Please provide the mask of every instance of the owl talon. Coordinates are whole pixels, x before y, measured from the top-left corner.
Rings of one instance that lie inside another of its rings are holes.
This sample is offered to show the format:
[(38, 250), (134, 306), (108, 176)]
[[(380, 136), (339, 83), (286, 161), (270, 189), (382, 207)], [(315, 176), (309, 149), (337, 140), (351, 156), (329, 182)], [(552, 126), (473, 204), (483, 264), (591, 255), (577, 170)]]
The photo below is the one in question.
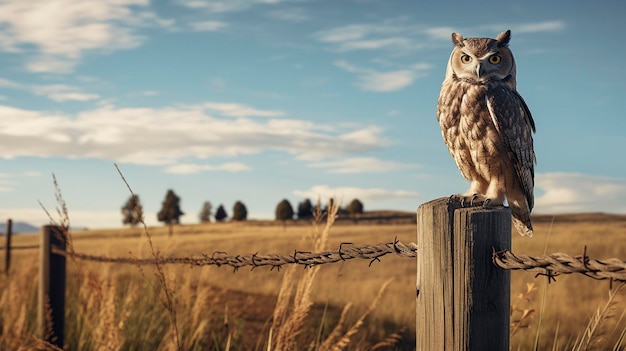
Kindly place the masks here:
[(485, 199), (482, 205), (483, 208), (487, 208), (491, 206), (488, 205), (491, 203), (491, 199), (487, 198), (488, 199)]
[(474, 193), (471, 198), (470, 203), (470, 207), (475, 207), (474, 201), (479, 197), (478, 194)]

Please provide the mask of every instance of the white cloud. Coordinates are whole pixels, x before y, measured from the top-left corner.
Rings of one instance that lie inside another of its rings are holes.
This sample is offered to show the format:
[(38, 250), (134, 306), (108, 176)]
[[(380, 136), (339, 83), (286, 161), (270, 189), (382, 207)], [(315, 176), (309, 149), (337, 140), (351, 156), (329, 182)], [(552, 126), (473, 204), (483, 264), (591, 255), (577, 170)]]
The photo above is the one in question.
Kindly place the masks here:
[(358, 173), (374, 173), (395, 172), (395, 171), (417, 167), (417, 165), (381, 160), (371, 157), (356, 157), (352, 158), (349, 158), (331, 161), (319, 162), (310, 164), (309, 167), (314, 168), (328, 168), (327, 173), (349, 174)]
[(535, 185), (543, 194), (537, 197), (534, 211), (538, 213), (594, 212), (626, 213), (626, 204), (624, 200), (626, 196), (626, 179), (575, 173), (545, 173), (537, 175)]
[(435, 47), (439, 47), (444, 43), (449, 44), (452, 32), (458, 32), (470, 36), (487, 31), (498, 33), (509, 27), (513, 33), (521, 34), (556, 31), (566, 28), (563, 21), (550, 21), (527, 23), (521, 23), (516, 25), (492, 24), (478, 26), (474, 27), (454, 28), (446, 26), (438, 27), (428, 27), (399, 19), (391, 19), (375, 23), (359, 24), (351, 24), (320, 31), (313, 34), (313, 38), (320, 42), (328, 44), (332, 49), (340, 52), (360, 50), (388, 50), (395, 53), (404, 52), (409, 52), (419, 49)]
[(340, 51), (367, 50), (372, 50), (386, 48), (401, 48), (403, 49), (410, 48), (411, 42), (408, 38), (396, 37), (391, 37), (391, 38), (349, 41), (344, 43), (340, 46)]
[[(254, 154), (269, 150), (286, 152), (303, 159), (313, 159), (376, 150), (384, 147), (386, 141), (380, 137), (380, 129), (374, 126), (352, 127), (316, 124), (308, 121), (283, 118), (252, 119), (242, 117), (236, 118), (212, 116), (206, 106), (214, 108), (223, 104), (208, 102), (201, 105), (158, 108), (119, 108), (109, 105), (71, 115), (41, 111), (25, 110), (0, 104), (0, 147), (3, 151), (1, 157), (10, 158), (31, 156), (40, 157), (97, 158), (137, 164), (171, 165), (184, 158), (230, 157), (245, 154)], [(235, 110), (224, 109), (220, 111), (227, 115), (250, 116), (253, 112), (262, 115), (282, 115), (281, 111), (265, 111), (239, 105)]]
[(565, 28), (564, 22), (560, 21), (547, 21), (543, 22), (540, 22), (524, 24), (516, 25), (511, 27), (511, 30), (516, 33), (522, 34), (527, 33), (532, 33), (545, 32), (556, 31), (561, 30)]
[(84, 93), (77, 87), (60, 84), (48, 85), (27, 85), (0, 78), (0, 87), (5, 87), (13, 89), (26, 91), (39, 96), (45, 96), (50, 99), (57, 102), (72, 101), (87, 101), (97, 99), (101, 96), (96, 94)]
[(249, 171), (251, 168), (244, 164), (236, 162), (229, 162), (219, 165), (195, 164), (178, 164), (167, 167), (164, 171), (167, 173), (182, 174), (192, 174), (207, 171), (217, 171), (236, 172)]
[(415, 79), (425, 76), (427, 71), (432, 67), (425, 63), (418, 63), (406, 69), (397, 70), (393, 71), (381, 72), (374, 70), (355, 66), (345, 61), (336, 61), (335, 65), (340, 68), (352, 73), (356, 73), (358, 79), (357, 86), (361, 89), (366, 91), (383, 92), (388, 92), (400, 90), (412, 84)]
[(313, 34), (317, 39), (322, 42), (339, 43), (362, 39), (366, 35), (371, 31), (368, 26), (364, 25), (349, 25), (322, 31)]
[(0, 87), (15, 89), (21, 89), (23, 85), (19, 83), (9, 80), (2, 78), (0, 78)]
[(450, 40), (451, 38), (452, 33), (457, 31), (457, 30), (451, 27), (434, 27), (430, 28), (427, 28), (425, 31), (429, 36), (435, 39), (442, 40)]
[(19, 180), (24, 177), (36, 177), (40, 176), (40, 172), (31, 171), (27, 171), (22, 173), (0, 173), (0, 192), (10, 192), (14, 190), (15, 186), (19, 184)]
[(71, 73), (74, 69), (78, 62), (78, 58), (60, 58), (52, 56), (40, 56), (29, 59), (26, 65), (27, 70), (34, 73), (47, 73), (64, 74)]
[(369, 50), (383, 49), (398, 50), (414, 50), (420, 46), (413, 37), (417, 28), (415, 25), (382, 23), (384, 24), (353, 24), (334, 28), (317, 32), (312, 35), (318, 41), (335, 45), (337, 51)]
[(302, 8), (281, 8), (283, 9), (278, 9), (270, 11), (267, 14), (268, 17), (285, 21), (292, 22), (301, 22), (309, 20), (310, 18)]
[(80, 92), (78, 88), (70, 86), (64, 85), (57, 85), (32, 86), (31, 90), (37, 95), (45, 96), (52, 100), (59, 102), (68, 101), (87, 101), (97, 99), (99, 98), (99, 95)]
[(280, 117), (284, 116), (284, 112), (280, 111), (262, 110), (256, 109), (243, 105), (235, 103), (222, 103), (208, 102), (201, 105), (206, 109), (218, 112), (223, 115), (227, 116), (236, 117)]
[(397, 70), (399, 71), (383, 72), (370, 72), (365, 74), (360, 77), (361, 82), (357, 85), (362, 89), (367, 91), (386, 92), (400, 90), (411, 84), (415, 78), (413, 72), (409, 70)]
[(219, 30), (223, 28), (228, 25), (224, 22), (220, 21), (202, 21), (200, 22), (195, 22), (190, 24), (191, 28), (196, 31), (215, 31)]
[(4, 173), (0, 173), (0, 192), (10, 192), (14, 190), (12, 186), (16, 183), (11, 179), (11, 175)]
[(149, 0), (118, 0), (112, 1), (90, 0), (35, 0), (29, 1), (10, 0), (0, 3), (0, 26), (4, 27), (0, 35), (0, 49), (7, 52), (32, 52), (34, 46), (36, 56), (26, 61), (26, 68), (33, 72), (70, 73), (86, 51), (98, 50), (115, 50), (132, 48), (141, 44), (145, 39), (137, 33), (137, 27), (144, 26), (149, 24), (166, 27), (172, 25), (171, 21), (162, 20), (146, 10)]
[(365, 202), (373, 202), (394, 200), (401, 199), (411, 199), (418, 198), (419, 194), (411, 191), (401, 190), (388, 190), (380, 188), (339, 187), (331, 187), (327, 185), (317, 185), (307, 190), (295, 190), (294, 194), (301, 197), (313, 199), (321, 198), (322, 199), (331, 198), (348, 200), (357, 198)]
[(281, 0), (180, 0), (179, 3), (186, 7), (194, 9), (204, 9), (210, 12), (218, 13), (235, 12), (246, 10), (251, 7), (256, 5), (263, 4), (268, 5), (281, 3)]

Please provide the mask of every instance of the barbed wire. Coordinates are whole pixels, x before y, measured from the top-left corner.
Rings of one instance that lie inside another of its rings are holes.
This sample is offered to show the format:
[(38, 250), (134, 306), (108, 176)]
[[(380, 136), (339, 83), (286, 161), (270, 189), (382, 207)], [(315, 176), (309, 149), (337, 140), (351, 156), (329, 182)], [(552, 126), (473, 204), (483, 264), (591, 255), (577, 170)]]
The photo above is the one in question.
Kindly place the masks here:
[(245, 255), (229, 255), (225, 252), (217, 251), (210, 255), (204, 254), (194, 257), (167, 257), (145, 258), (121, 257), (112, 257), (92, 255), (74, 252), (70, 253), (56, 247), (51, 248), (53, 253), (88, 261), (114, 263), (145, 265), (146, 264), (155, 264), (157, 260), (161, 264), (187, 264), (195, 266), (204, 266), (211, 265), (232, 267), (236, 270), (242, 267), (249, 266), (253, 268), (267, 266), (278, 269), (287, 264), (296, 264), (311, 267), (322, 264), (332, 263), (357, 258), (370, 260), (370, 266), (373, 262), (380, 261), (380, 257), (393, 253), (400, 256), (411, 258), (416, 258), (417, 245), (413, 243), (404, 244), (397, 240), (391, 242), (375, 244), (355, 245), (351, 243), (342, 243), (337, 250), (320, 252), (316, 253), (296, 250), (293, 254), (288, 256), (275, 254), (261, 255), (257, 253)]
[(597, 260), (591, 259), (587, 256), (585, 247), (583, 255), (573, 257), (563, 253), (557, 253), (535, 257), (524, 255), (516, 255), (508, 250), (493, 253), (493, 263), (502, 268), (512, 270), (523, 270), (533, 272), (538, 272), (539, 275), (544, 275), (551, 279), (560, 274), (567, 274), (578, 273), (599, 280), (610, 279), (615, 281), (626, 282), (626, 261), (615, 258), (603, 260)]
[[(291, 255), (281, 255), (275, 254), (261, 255), (257, 253), (245, 255), (229, 255), (225, 252), (217, 251), (210, 255), (204, 254), (193, 257), (159, 257), (153, 258), (117, 257), (100, 256), (74, 252), (70, 253), (56, 247), (52, 248), (53, 253), (78, 259), (99, 262), (143, 265), (159, 263), (164, 264), (188, 264), (194, 266), (231, 266), (235, 271), (240, 268), (248, 266), (254, 268), (266, 266), (278, 269), (287, 264), (296, 264), (310, 267), (357, 258), (370, 260), (369, 265), (380, 260), (381, 257), (390, 254), (395, 254), (402, 257), (411, 258), (417, 258), (417, 244), (412, 243), (405, 244), (396, 239), (385, 243), (357, 245), (350, 243), (343, 243), (335, 250), (315, 253), (302, 251), (296, 251)], [(626, 282), (626, 261), (615, 258), (600, 260), (589, 259), (585, 248), (583, 255), (574, 257), (561, 253), (557, 253), (535, 257), (524, 255), (516, 255), (509, 250), (494, 252), (492, 258), (494, 264), (501, 268), (511, 270), (525, 270), (547, 276), (552, 280), (556, 275), (578, 273), (599, 280), (609, 279), (615, 281)]]

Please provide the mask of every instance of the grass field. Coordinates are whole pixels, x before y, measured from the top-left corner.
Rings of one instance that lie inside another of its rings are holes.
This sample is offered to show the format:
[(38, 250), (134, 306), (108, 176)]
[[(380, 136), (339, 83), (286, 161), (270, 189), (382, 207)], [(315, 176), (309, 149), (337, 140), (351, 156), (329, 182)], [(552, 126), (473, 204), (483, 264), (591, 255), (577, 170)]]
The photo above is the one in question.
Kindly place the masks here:
[[(355, 260), (320, 266), (313, 276), (306, 276), (311, 269), (275, 270), (264, 268), (234, 270), (229, 267), (196, 267), (167, 265), (160, 274), (151, 266), (143, 266), (69, 261), (66, 318), (66, 345), (73, 350), (170, 350), (266, 350), (271, 333), (272, 320), (278, 318), (277, 298), (284, 280), (293, 287), (309, 279), (312, 307), (302, 317), (302, 327), (296, 331), (297, 350), (316, 349), (323, 350), (342, 345), (349, 350), (412, 350), (415, 346), (415, 286), (416, 266), (414, 260), (390, 255), (377, 262)], [(606, 313), (597, 318), (599, 322), (586, 348), (580, 340), (586, 331), (594, 331), (587, 324), (609, 299), (609, 282), (593, 280), (583, 276), (560, 276), (548, 286), (546, 278), (525, 272), (512, 272), (513, 321), (526, 314), (522, 321), (514, 326), (515, 332), (511, 339), (512, 350), (534, 350), (536, 341), (538, 350), (624, 350), (626, 343), (618, 344), (619, 335), (626, 330), (626, 287), (615, 296)], [(175, 226), (173, 237), (168, 237), (166, 227), (149, 228), (154, 247), (163, 256), (192, 256), (222, 251), (230, 254), (273, 253), (291, 255), (295, 249), (312, 252), (315, 247), (311, 238), (318, 238), (320, 230), (311, 225), (286, 225), (264, 222), (241, 222)], [(513, 233), (513, 252), (536, 256), (544, 253), (563, 252), (573, 255), (582, 254), (584, 244), (590, 257), (599, 259), (615, 257), (626, 259), (626, 216), (584, 215), (535, 216), (535, 237), (528, 239)], [(0, 349), (31, 348), (42, 343), (33, 336), (35, 328), (38, 250), (14, 251), (11, 274), (0, 278)], [(143, 228), (114, 230), (93, 230), (72, 232), (76, 252), (102, 255), (148, 257), (152, 254)], [(333, 226), (324, 246), (328, 249), (338, 247), (341, 242), (360, 244), (392, 241), (396, 237), (404, 243), (415, 241), (415, 224), (385, 224), (377, 225), (343, 222)], [(348, 339), (337, 338), (332, 345), (323, 344), (339, 324), (342, 334), (351, 334), (351, 328), (370, 307), (374, 308)], [(38, 243), (38, 235), (16, 235), (12, 245), (25, 245)], [(377, 304), (372, 307), (380, 288), (392, 278)], [(291, 306), (286, 315), (299, 315), (298, 304)], [(344, 315), (342, 311), (346, 305), (352, 306)]]

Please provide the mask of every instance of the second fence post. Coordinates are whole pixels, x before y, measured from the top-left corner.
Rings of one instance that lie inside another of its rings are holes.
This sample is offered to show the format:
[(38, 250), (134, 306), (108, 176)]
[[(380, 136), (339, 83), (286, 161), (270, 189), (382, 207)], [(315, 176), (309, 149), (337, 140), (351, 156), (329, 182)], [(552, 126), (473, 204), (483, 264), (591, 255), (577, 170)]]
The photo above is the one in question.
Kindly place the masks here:
[(9, 274), (11, 258), (11, 249), (12, 223), (12, 219), (8, 219), (7, 221), (6, 228), (6, 245), (5, 266), (5, 274)]
[(511, 248), (511, 211), (503, 207), (493, 208), (471, 207), (463, 208), (454, 199), (440, 198), (421, 205), (418, 211), (417, 256), (417, 284), (416, 329), (417, 351), (477, 351), (481, 350), (500, 351), (509, 351), (510, 287), (510, 272), (495, 266), (491, 259), (493, 250), (507, 250)]
[(38, 319), (39, 337), (48, 342), (63, 349), (64, 337), (65, 286), (66, 278), (66, 260), (65, 256), (52, 253), (53, 246), (64, 251), (66, 247), (63, 230), (61, 226), (42, 226), (42, 236), (40, 248), (40, 268), (38, 306)]

